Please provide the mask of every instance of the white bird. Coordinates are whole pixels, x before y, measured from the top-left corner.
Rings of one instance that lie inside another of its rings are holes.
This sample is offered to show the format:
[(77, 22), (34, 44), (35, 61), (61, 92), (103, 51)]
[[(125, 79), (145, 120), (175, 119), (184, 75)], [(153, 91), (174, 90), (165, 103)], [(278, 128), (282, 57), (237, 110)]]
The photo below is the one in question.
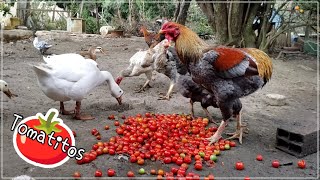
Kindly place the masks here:
[(5, 94), (11, 99), (12, 97), (16, 97), (18, 96), (12, 93), (11, 92), (9, 89), (7, 82), (3, 81), (5, 80), (0, 80), (0, 91), (1, 91)]
[(60, 101), (60, 110), (62, 114), (71, 114), (71, 112), (65, 110), (63, 102), (67, 101), (72, 100), (76, 101), (75, 114), (75, 119), (84, 120), (90, 120), (95, 118), (88, 115), (80, 115), (81, 101), (85, 96), (87, 94), (96, 87), (103, 83), (106, 80), (111, 91), (111, 95), (116, 98), (120, 105), (122, 100), (123, 90), (116, 83), (112, 75), (107, 71), (102, 71), (97, 67), (97, 63), (90, 59), (86, 59), (80, 55), (71, 53), (69, 54), (63, 54), (45, 57), (43, 58), (46, 63), (42, 63), (38, 65), (33, 66), (37, 76), (39, 86), (42, 90), (46, 96), (56, 101)]
[(34, 37), (33, 44), (36, 49), (39, 50), (42, 55), (51, 47), (53, 46), (49, 44), (45, 41), (39, 41), (39, 39), (35, 34)]

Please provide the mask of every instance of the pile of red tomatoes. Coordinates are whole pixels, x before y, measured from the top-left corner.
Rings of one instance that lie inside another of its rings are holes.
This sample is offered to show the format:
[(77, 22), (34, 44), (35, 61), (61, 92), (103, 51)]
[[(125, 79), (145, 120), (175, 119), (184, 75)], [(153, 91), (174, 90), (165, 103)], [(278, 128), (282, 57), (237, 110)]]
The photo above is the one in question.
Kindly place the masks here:
[[(125, 154), (129, 156), (129, 161), (140, 165), (144, 164), (145, 160), (159, 160), (166, 164), (173, 163), (180, 166), (183, 164), (191, 164), (194, 158), (194, 169), (198, 170), (202, 169), (203, 164), (214, 164), (221, 151), (226, 150), (236, 146), (235, 142), (221, 139), (217, 142), (209, 146), (209, 141), (205, 139), (214, 134), (218, 127), (207, 127), (210, 121), (206, 118), (201, 118), (193, 119), (189, 116), (176, 114), (155, 114), (147, 113), (143, 116), (138, 114), (134, 117), (122, 117), (125, 119), (123, 124), (115, 123), (117, 136), (113, 136), (106, 142), (99, 142), (93, 145), (92, 150), (84, 154), (84, 158), (76, 162), (79, 164), (88, 163), (94, 160), (98, 155), (107, 154), (113, 155), (118, 154)], [(91, 133), (96, 136), (100, 136), (100, 133), (94, 128)], [(109, 119), (115, 119), (115, 116), (109, 116)], [(183, 173), (182, 169), (180, 172)]]

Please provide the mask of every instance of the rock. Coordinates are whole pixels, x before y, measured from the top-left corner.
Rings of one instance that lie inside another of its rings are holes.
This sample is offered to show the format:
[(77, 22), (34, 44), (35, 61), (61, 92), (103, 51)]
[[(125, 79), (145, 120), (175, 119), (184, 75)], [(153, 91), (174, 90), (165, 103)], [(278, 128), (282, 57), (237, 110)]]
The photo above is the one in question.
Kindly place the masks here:
[(297, 66), (307, 71), (315, 71), (315, 70), (309, 67), (303, 65), (299, 65)]
[(31, 36), (32, 38), (33, 32), (29, 30), (13, 29), (15, 30), (3, 30), (3, 40), (6, 42), (15, 42), (19, 40), (29, 39)]
[(17, 26), (17, 29), (27, 30), (29, 29), (25, 26)]
[(265, 101), (268, 105), (275, 106), (283, 106), (287, 104), (286, 99), (287, 98), (283, 95), (277, 94), (267, 94), (265, 100)]
[(23, 175), (15, 177), (11, 180), (35, 180), (35, 179), (27, 175)]
[(143, 107), (147, 104), (146, 103), (144, 100), (137, 98), (130, 98), (130, 102), (131, 101), (129, 104), (130, 108), (138, 108)]

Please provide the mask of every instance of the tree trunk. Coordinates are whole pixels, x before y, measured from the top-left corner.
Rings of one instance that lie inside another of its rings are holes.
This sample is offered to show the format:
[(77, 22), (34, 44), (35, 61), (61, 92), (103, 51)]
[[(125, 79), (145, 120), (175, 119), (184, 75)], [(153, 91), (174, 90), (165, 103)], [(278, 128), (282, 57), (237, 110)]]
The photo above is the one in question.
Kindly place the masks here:
[(27, 0), (26, 3), (26, 8), (25, 15), (23, 19), (23, 23), (26, 27), (28, 18), (30, 15), (30, 9), (31, 7), (30, 0)]
[(100, 27), (99, 17), (98, 8), (98, 4), (96, 1), (95, 6), (96, 16), (97, 28), (97, 32), (94, 33), (99, 33)]
[(229, 39), (230, 45), (233, 45), (240, 46), (242, 30), (243, 17), (244, 5), (243, 3), (230, 3), (228, 18), (228, 25)]
[(186, 0), (180, 0), (178, 4), (177, 5), (178, 7), (176, 8), (175, 15), (175, 20), (177, 23), (185, 25), (187, 17), (189, 6), (190, 8), (190, 1)]
[(247, 21), (244, 23), (243, 27), (243, 32), (242, 37), (243, 35), (243, 41), (244, 47), (256, 47), (256, 37), (252, 28), (253, 22), (259, 8), (260, 4), (256, 3), (252, 3), (248, 8), (250, 8), (246, 10), (249, 12), (247, 17)]
[(79, 10), (80, 8), (79, 13), (79, 17), (77, 18), (81, 18), (82, 16), (83, 8), (84, 4), (83, 0), (81, 0), (80, 6)]
[(228, 34), (227, 19), (228, 15), (227, 14), (227, 4), (225, 3), (215, 3), (213, 4), (215, 15), (216, 13), (215, 21), (216, 37), (220, 45), (221, 44), (225, 44), (228, 40)]

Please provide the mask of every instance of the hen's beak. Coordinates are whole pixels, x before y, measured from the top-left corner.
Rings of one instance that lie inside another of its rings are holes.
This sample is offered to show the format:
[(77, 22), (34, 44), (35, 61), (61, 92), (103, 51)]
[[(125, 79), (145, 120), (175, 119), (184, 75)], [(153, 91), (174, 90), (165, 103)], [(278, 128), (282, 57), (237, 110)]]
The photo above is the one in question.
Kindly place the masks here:
[(12, 93), (11, 92), (8, 88), (8, 90), (3, 92), (11, 99), (12, 97), (16, 97), (18, 96)]
[(123, 104), (122, 103), (122, 95), (119, 97), (115, 99), (118, 101), (119, 105)]

